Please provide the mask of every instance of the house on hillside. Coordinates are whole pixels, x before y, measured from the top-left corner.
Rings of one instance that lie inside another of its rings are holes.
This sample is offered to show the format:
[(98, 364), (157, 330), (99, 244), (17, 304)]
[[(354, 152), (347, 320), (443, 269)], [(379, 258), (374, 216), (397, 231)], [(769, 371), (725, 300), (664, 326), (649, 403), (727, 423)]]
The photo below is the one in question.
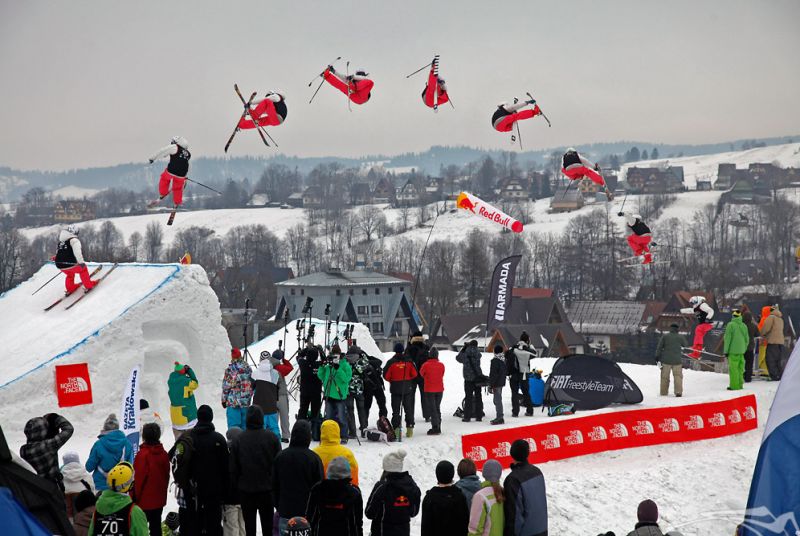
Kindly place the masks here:
[[(578, 189), (585, 198), (592, 198), (596, 196), (596, 194), (604, 192), (598, 184), (588, 179), (583, 179), (578, 184)], [(609, 191), (614, 192), (617, 187), (619, 182), (617, 173), (612, 170), (606, 170), (602, 170), (602, 175)]]
[(512, 178), (501, 182), (499, 195), (502, 201), (516, 202), (527, 201), (529, 198), (529, 186), (526, 180), (521, 178)]
[(516, 287), (512, 289), (512, 297), (515, 298), (529, 299), (536, 298), (553, 298), (553, 290), (545, 288), (531, 287), (527, 288), (523, 287)]
[(387, 203), (394, 204), (396, 201), (396, 196), (394, 184), (390, 178), (384, 175), (377, 182), (372, 192), (372, 198), (374, 203)]
[(398, 190), (396, 196), (396, 204), (399, 206), (405, 206), (407, 207), (419, 205), (424, 199), (424, 195), (417, 184), (411, 180), (407, 180)]
[(736, 179), (732, 186), (720, 196), (720, 204), (760, 204), (769, 202), (771, 196), (771, 192), (766, 182), (757, 181), (751, 177), (746, 175)]
[(58, 201), (54, 204), (53, 211), (53, 222), (60, 224), (64, 224), (73, 223), (95, 219), (96, 215), (96, 203), (88, 200), (81, 200), (71, 199), (69, 200)]
[(584, 205), (584, 199), (579, 190), (573, 187), (566, 190), (565, 187), (557, 190), (551, 199), (550, 204), (550, 213), (570, 212), (582, 208)]
[(305, 189), (302, 196), (302, 204), (303, 208), (308, 208), (312, 209), (316, 208), (320, 208), (324, 205), (325, 199), (322, 188), (313, 184)]
[(628, 185), (628, 189), (630, 193), (650, 194), (663, 193), (676, 193), (683, 190), (684, 171), (682, 166), (668, 167), (664, 169), (655, 167), (640, 168), (634, 166), (627, 169), (626, 181)]
[(603, 354), (619, 350), (627, 344), (627, 336), (643, 331), (643, 317), (647, 308), (645, 304), (640, 302), (620, 301), (576, 301), (571, 304), (568, 313), (575, 330), (584, 337), (588, 346), (597, 353)]

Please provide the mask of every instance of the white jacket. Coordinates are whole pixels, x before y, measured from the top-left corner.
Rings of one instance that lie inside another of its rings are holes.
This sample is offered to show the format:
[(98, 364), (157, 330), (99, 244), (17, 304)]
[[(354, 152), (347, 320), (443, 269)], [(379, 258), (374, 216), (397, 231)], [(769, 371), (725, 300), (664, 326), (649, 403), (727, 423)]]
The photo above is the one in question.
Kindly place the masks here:
[[(700, 310), (706, 313), (706, 320), (712, 319), (714, 315), (714, 310), (705, 301), (698, 306)], [(683, 314), (695, 314), (695, 307), (690, 307), (688, 308), (683, 308), (679, 310)]]
[(75, 234), (69, 232), (65, 229), (61, 229), (59, 236), (59, 242), (65, 242), (68, 240), (72, 239), (70, 243), (73, 253), (78, 264), (84, 264), (85, 262), (84, 258), (82, 254), (82, 246), (80, 241)]
[(150, 158), (151, 161), (154, 161), (165, 156), (177, 154), (179, 147), (175, 144), (170, 144), (160, 149), (152, 156)]
[(65, 493), (79, 493), (87, 488), (82, 482), (86, 482), (89, 486), (90, 491), (94, 492), (93, 479), (91, 475), (87, 472), (82, 464), (73, 462), (64, 465), (61, 469), (63, 477), (63, 482), (65, 489)]

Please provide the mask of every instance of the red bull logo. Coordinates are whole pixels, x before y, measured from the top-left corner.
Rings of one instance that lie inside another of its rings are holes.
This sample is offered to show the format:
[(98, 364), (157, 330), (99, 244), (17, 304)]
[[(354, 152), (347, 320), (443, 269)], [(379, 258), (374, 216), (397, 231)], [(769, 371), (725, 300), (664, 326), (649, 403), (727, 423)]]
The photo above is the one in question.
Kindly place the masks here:
[(466, 194), (462, 193), (457, 197), (457, 208), (468, 210), (474, 214), (476, 206), (469, 198)]

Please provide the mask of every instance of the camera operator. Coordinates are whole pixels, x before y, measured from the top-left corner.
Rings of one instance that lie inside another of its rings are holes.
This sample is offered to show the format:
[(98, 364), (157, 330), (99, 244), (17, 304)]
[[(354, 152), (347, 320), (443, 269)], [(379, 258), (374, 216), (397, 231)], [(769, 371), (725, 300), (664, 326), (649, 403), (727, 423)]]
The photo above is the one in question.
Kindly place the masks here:
[(309, 336), (306, 342), (306, 348), (300, 351), (298, 357), (298, 363), (300, 374), (300, 397), (298, 419), (308, 420), (312, 422), (312, 429), (315, 422), (321, 422), (320, 416), (321, 406), (321, 397), (322, 383), (317, 375), (320, 364), (320, 359), (321, 349), (313, 344), (313, 339)]
[(323, 358), (317, 373), (323, 387), (323, 396), (325, 400), (325, 420), (330, 419), (335, 421), (339, 424), (342, 443), (347, 443), (348, 433), (346, 402), (349, 392), (349, 385), (352, 375), (351, 365), (342, 357), (340, 348), (338, 344), (334, 344), (328, 356)]

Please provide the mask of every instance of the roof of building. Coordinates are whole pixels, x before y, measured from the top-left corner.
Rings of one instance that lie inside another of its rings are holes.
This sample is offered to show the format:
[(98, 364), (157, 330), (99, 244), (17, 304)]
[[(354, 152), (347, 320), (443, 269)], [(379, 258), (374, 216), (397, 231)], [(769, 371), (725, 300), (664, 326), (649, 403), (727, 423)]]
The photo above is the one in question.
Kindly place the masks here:
[(639, 330), (646, 307), (644, 303), (625, 301), (574, 301), (569, 308), (569, 317), (574, 327), (578, 332), (586, 334), (605, 334), (614, 335), (635, 333)]
[(549, 298), (553, 296), (553, 289), (531, 287), (533, 288), (514, 288), (512, 291), (512, 296), (515, 298)]
[(370, 270), (341, 271), (332, 269), (325, 272), (319, 272), (277, 283), (278, 286), (301, 287), (335, 287), (368, 286), (394, 284), (408, 284), (408, 282), (394, 277)]
[(448, 342), (452, 343), (456, 341), (472, 330), (476, 326), (480, 325), (486, 321), (486, 312), (480, 312), (478, 313), (448, 315), (444, 315), (439, 319), (443, 333)]

